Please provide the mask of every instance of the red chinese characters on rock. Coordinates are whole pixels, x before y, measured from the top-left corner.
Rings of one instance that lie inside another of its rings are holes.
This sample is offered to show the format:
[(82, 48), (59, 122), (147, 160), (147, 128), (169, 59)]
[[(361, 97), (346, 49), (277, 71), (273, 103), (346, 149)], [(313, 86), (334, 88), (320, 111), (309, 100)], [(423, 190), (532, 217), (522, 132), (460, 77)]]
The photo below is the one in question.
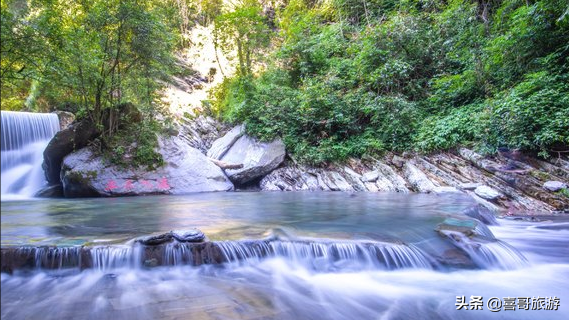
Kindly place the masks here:
[(159, 181), (158, 188), (162, 190), (169, 190), (171, 188), (168, 183), (168, 180), (164, 177), (162, 177)]
[(119, 188), (114, 180), (109, 180), (106, 185), (106, 186), (104, 190), (108, 192), (114, 191), (112, 190)]
[[(156, 185), (153, 181), (147, 180), (141, 180), (137, 181), (131, 180), (126, 180), (122, 188), (124, 192), (129, 192), (135, 189), (135, 183), (139, 183), (146, 190), (151, 190), (156, 187), (160, 190), (166, 191), (171, 189), (167, 178), (162, 176), (156, 183)], [(108, 180), (104, 190), (108, 192), (112, 192), (114, 190), (119, 188), (119, 186), (115, 180)]]
[(132, 191), (134, 188), (133, 181), (131, 180), (126, 180), (124, 187), (124, 190), (128, 192), (128, 191)]
[(140, 180), (139, 182), (142, 184), (145, 189), (147, 189), (147, 190), (152, 188), (153, 186), (152, 187), (152, 182), (147, 180)]

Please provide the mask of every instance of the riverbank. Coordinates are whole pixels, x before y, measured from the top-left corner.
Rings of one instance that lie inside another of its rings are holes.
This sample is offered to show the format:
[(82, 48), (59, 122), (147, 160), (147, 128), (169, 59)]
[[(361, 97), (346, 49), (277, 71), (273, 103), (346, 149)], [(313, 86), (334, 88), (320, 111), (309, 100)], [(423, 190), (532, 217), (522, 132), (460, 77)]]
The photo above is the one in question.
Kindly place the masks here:
[(278, 191), (308, 191), (458, 193), (468, 194), (484, 207), (499, 215), (538, 215), (567, 213), (569, 209), (569, 196), (566, 183), (569, 179), (569, 160), (562, 156), (545, 160), (505, 149), (495, 156), (484, 156), (466, 148), (426, 155), (407, 153), (399, 154), (389, 153), (379, 158), (350, 159), (347, 163), (316, 167), (298, 164), (278, 139), (271, 142), (259, 142), (246, 134), (243, 126), (230, 127), (207, 116), (199, 116), (192, 119), (180, 118), (171, 135), (159, 138), (160, 149), (165, 165), (157, 170), (131, 169), (110, 164), (91, 147), (86, 147), (63, 157), (60, 176), (62, 181), (64, 195), (68, 197), (97, 196), (124, 196), (158, 194), (184, 194), (192, 192), (239, 190)]

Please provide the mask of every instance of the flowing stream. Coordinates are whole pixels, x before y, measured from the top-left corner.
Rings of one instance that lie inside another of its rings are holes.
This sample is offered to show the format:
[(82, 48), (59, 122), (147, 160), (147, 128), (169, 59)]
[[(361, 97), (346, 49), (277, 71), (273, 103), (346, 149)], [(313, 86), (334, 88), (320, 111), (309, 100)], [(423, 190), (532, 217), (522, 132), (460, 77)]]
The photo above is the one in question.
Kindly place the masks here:
[[(455, 194), (443, 195), (373, 193), (242, 193), (238, 192), (103, 199), (55, 199), (36, 201), (2, 201), (2, 258), (8, 257), (6, 252), (23, 257), (26, 266), (1, 275), (1, 319), (391, 319), (565, 319), (568, 313), (569, 289), (569, 224), (565, 217), (549, 217), (540, 223), (499, 219), (500, 225), (487, 227), (478, 224), (473, 238), (451, 240), (435, 232), (436, 226), (449, 219), (468, 219), (460, 213), (474, 204), (469, 197)], [(145, 235), (198, 227), (209, 237), (206, 243), (169, 243), (157, 246), (143, 246), (131, 240)], [(482, 310), (457, 310), (457, 298), (464, 296), (467, 305), (473, 295), (482, 298)], [(488, 303), (493, 297), (505, 301), (515, 299), (516, 310), (489, 311)], [(519, 298), (531, 298), (528, 310), (518, 307)], [(559, 303), (557, 310), (553, 310), (555, 297)]]
[(18, 198), (28, 198), (34, 195), (46, 182), (42, 167), (43, 157), (43, 152), (50, 140), (60, 128), (58, 117), (54, 114), (49, 114), (22, 112), (1, 111), (1, 196), (3, 200)]

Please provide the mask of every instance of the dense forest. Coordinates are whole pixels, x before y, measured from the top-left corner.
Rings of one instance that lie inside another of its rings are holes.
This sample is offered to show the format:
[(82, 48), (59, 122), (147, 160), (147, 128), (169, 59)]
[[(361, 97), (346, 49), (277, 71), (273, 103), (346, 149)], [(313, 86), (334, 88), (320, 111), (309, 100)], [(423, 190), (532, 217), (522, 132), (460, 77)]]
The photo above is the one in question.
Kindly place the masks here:
[[(282, 137), (290, 154), (298, 161), (317, 164), (392, 151), (432, 152), (467, 145), (485, 153), (494, 153), (499, 147), (516, 148), (538, 153), (542, 156), (569, 151), (569, 6), (566, 0), (241, 0), (232, 1), (214, 0), (90, 0), (1, 0), (1, 86), (2, 109), (40, 111), (67, 110), (90, 119), (100, 127), (109, 147), (117, 136), (148, 140), (149, 145), (162, 124), (155, 116), (161, 112), (159, 92), (171, 75), (183, 72), (176, 63), (175, 54), (195, 44), (187, 40), (187, 33), (197, 25), (211, 26), (220, 54), (233, 55), (234, 71), (211, 91), (205, 112), (231, 123), (244, 122), (250, 134), (265, 140)], [(128, 130), (118, 130), (125, 103), (136, 106), (144, 117)], [(152, 160), (155, 154), (141, 149), (142, 160)]]

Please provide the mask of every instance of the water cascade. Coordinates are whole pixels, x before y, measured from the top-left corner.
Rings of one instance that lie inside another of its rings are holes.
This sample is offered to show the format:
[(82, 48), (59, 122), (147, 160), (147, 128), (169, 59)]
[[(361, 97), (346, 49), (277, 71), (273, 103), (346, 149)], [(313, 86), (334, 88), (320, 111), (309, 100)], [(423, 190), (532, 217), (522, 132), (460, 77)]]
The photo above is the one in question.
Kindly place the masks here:
[(1, 111), (1, 194), (3, 199), (14, 196), (19, 197), (31, 197), (46, 183), (44, 173), (41, 166), (43, 159), (43, 152), (50, 140), (60, 128), (57, 114), (48, 114), (21, 112)]

